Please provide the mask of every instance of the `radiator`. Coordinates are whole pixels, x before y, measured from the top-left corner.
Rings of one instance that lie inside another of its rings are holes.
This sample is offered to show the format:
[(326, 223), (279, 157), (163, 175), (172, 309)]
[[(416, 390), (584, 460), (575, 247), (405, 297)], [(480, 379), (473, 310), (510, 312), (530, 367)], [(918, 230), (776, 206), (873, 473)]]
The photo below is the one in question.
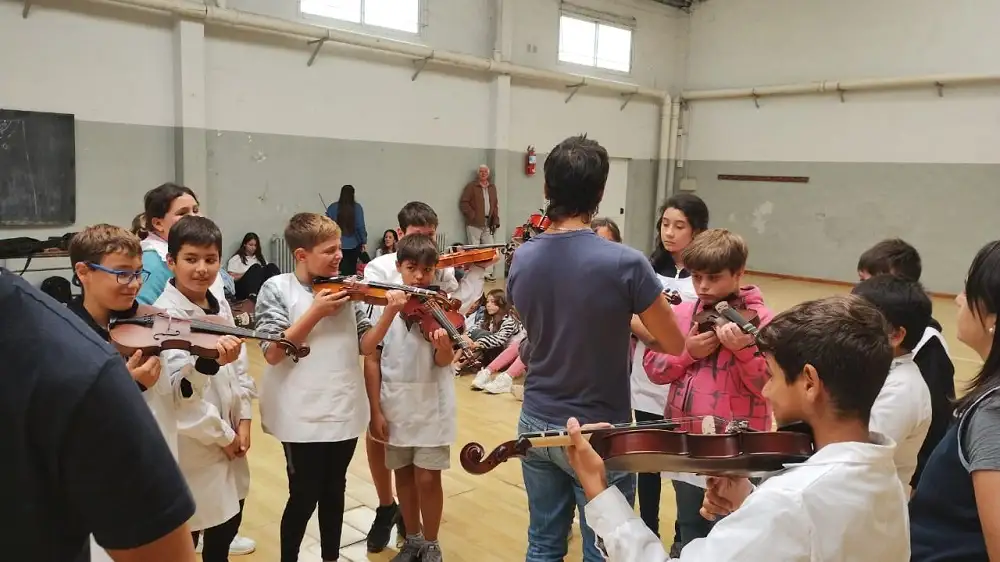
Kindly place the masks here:
[(439, 252), (444, 252), (447, 248), (447, 233), (438, 232), (436, 238), (438, 239), (436, 240)]
[(290, 273), (294, 271), (295, 267), (295, 263), (294, 258), (286, 242), (282, 236), (275, 235), (271, 239), (271, 252), (272, 261), (279, 269), (283, 273)]

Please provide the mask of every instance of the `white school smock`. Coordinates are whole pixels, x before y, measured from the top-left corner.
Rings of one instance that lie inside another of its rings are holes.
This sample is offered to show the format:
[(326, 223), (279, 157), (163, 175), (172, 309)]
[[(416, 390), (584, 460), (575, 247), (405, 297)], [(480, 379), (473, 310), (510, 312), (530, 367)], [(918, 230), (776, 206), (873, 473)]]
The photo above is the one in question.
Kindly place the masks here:
[(764, 481), (735, 512), (718, 521), (707, 537), (693, 540), (682, 551), (679, 559), (671, 559), (665, 551), (661, 540), (648, 529), (618, 489), (612, 486), (585, 505), (586, 520), (601, 540), (608, 559), (615, 562), (758, 562), (910, 562), (908, 500), (899, 484), (893, 461), (894, 443), (887, 437), (871, 433), (871, 443), (834, 443), (823, 448), (803, 463), (786, 465), (786, 469)]
[[(639, 340), (632, 358), (632, 366), (630, 378), (631, 390), (631, 402), (633, 410), (664, 416), (670, 385), (657, 385), (650, 381), (643, 367), (643, 357), (647, 347)], [(678, 291), (683, 301), (690, 301), (698, 299), (691, 278), (668, 277), (657, 274), (664, 289), (670, 289)]]
[[(220, 367), (216, 375), (204, 375), (194, 370), (195, 357), (184, 351), (165, 351), (161, 356), (175, 379), (187, 378), (193, 390), (192, 400), (178, 410), (178, 454), (179, 465), (196, 503), (196, 512), (188, 522), (191, 531), (201, 531), (224, 523), (239, 513), (239, 501), (248, 497), (250, 481), (249, 463), (246, 457), (239, 457), (230, 461), (222, 450), (237, 437), (236, 429), (240, 421), (252, 419), (252, 399), (255, 393), (255, 385), (248, 373), (248, 361), (245, 343), (236, 362)], [(203, 309), (190, 301), (169, 282), (154, 305), (179, 318), (197, 318), (207, 316)], [(220, 310), (218, 315), (228, 320), (231, 326), (235, 326), (229, 304), (224, 300), (219, 302)]]
[(388, 444), (401, 447), (433, 447), (451, 445), (456, 438), (456, 401), (454, 387), (454, 373), (450, 364), (439, 368), (434, 361), (434, 347), (423, 336), (417, 323), (408, 329), (406, 322), (397, 315), (393, 320), (384, 339), (380, 365), (382, 378), (380, 394), (382, 412), (388, 424)]
[(911, 352), (916, 355), (919, 351), (931, 338), (935, 338), (939, 339), (946, 353), (950, 356), (950, 353), (947, 342), (941, 332), (932, 327), (928, 326), (925, 330), (924, 333), (918, 343)]
[[(349, 304), (340, 308), (337, 313), (319, 320), (306, 339), (311, 353), (296, 363), (287, 357), (276, 365), (267, 365), (261, 385), (260, 407), (263, 430), (284, 443), (335, 442), (357, 438), (367, 429), (370, 413), (361, 363), (355, 308)], [(294, 324), (310, 307), (315, 296), (299, 282), (292, 272), (271, 278), (267, 283), (276, 283), (289, 306), (288, 321)]]
[(932, 413), (930, 392), (919, 368), (913, 360), (914, 355), (910, 353), (894, 359), (885, 383), (876, 398), (871, 411), (869, 429), (891, 438), (896, 444), (894, 459), (899, 477), (908, 498), (910, 494), (910, 483), (917, 466), (917, 456), (924, 442), (931, 423)]

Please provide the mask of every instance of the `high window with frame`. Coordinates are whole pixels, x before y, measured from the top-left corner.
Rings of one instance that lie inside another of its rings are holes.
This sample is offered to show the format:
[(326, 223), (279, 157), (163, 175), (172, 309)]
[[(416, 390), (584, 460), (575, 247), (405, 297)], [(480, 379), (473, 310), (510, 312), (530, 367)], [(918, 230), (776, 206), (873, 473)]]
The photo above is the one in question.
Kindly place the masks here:
[(564, 14), (560, 18), (558, 57), (561, 62), (601, 68), (626, 73), (630, 72), (632, 59), (632, 29), (581, 16)]
[(420, 0), (300, 0), (300, 9), (303, 14), (327, 18), (410, 33), (417, 34), (420, 29)]

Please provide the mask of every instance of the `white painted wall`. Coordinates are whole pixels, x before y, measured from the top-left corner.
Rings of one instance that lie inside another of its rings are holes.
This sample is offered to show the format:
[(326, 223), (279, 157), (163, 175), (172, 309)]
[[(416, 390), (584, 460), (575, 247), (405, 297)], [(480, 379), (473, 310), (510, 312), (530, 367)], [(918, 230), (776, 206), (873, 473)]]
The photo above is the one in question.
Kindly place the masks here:
[[(994, 0), (838, 0), (712, 0), (698, 7), (691, 17), (689, 57), (685, 89), (691, 90), (875, 77), (1000, 72), (1000, 36), (995, 29), (1000, 17), (1000, 4)], [(688, 114), (686, 157), (693, 160), (756, 161), (1000, 163), (1000, 96), (997, 88), (945, 89), (943, 98), (933, 88), (921, 91), (846, 94), (846, 104), (836, 95), (761, 99), (759, 110), (750, 99), (693, 103)]]

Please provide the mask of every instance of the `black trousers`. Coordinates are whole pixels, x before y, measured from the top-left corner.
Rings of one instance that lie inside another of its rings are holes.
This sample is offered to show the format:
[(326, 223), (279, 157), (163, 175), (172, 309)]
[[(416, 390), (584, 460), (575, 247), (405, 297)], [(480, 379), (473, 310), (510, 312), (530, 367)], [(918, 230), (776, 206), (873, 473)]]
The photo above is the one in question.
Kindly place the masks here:
[[(639, 473), (637, 480), (637, 497), (639, 505), (640, 516), (642, 520), (651, 531), (659, 537), (659, 515), (662, 480), (661, 473)], [(643, 422), (663, 420), (664, 416), (651, 413), (635, 410), (634, 414), (637, 422)]]
[(309, 521), (318, 504), (322, 560), (338, 560), (344, 512), (347, 470), (355, 451), (358, 438), (336, 442), (300, 443), (283, 443), (289, 486), (289, 497), (280, 523), (281, 562), (297, 562), (300, 548)]
[(234, 517), (222, 524), (200, 531), (192, 532), (192, 538), (196, 547), (199, 540), (199, 536), (204, 533), (202, 557), (203, 562), (228, 562), (230, 545), (238, 533), (242, 520), (244, 502), (242, 499), (239, 503), (240, 510)]
[(357, 267), (361, 252), (360, 246), (352, 249), (343, 249), (342, 252), (343, 256), (340, 265), (340, 274), (344, 276), (357, 275)]
[(254, 297), (259, 293), (261, 287), (268, 278), (281, 274), (276, 264), (269, 264), (262, 266), (259, 264), (253, 264), (235, 283), (235, 294), (236, 300), (242, 300)]

